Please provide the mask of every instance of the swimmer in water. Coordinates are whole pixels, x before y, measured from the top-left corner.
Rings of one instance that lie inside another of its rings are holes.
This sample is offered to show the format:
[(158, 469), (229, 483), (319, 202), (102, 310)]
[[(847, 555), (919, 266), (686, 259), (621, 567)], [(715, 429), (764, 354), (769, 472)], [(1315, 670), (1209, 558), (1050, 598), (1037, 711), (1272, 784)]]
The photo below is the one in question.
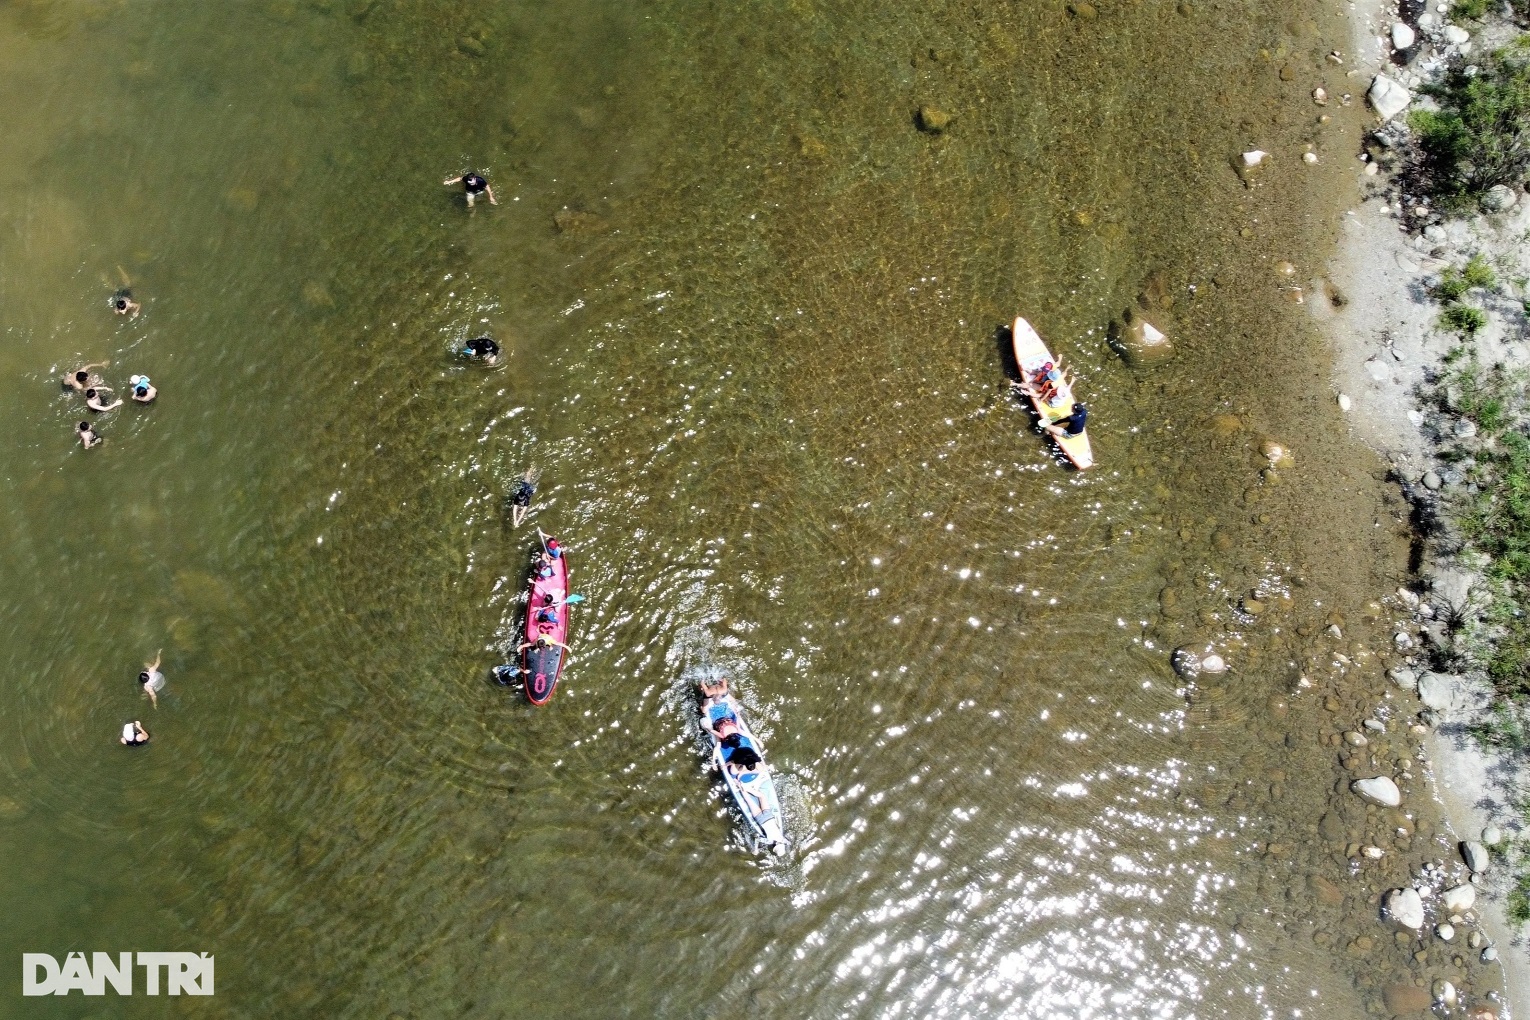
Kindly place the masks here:
[(469, 170), (458, 176), (445, 179), (442, 184), (449, 186), (460, 183), (464, 186), (468, 208), (472, 209), (477, 195), (486, 194), (491, 204), (498, 205), (491, 187), (484, 177), (474, 171)]
[(88, 450), (103, 441), (101, 437), (94, 433), (88, 421), (81, 421), (78, 426), (78, 433), (79, 439), (83, 447)]
[(157, 693), (165, 687), (166, 681), (164, 674), (159, 670), (162, 659), (162, 649), (156, 653), (156, 658), (152, 664), (145, 664), (145, 669), (138, 674), (138, 681), (149, 698), (153, 707), (157, 708)]
[(151, 383), (148, 376), (143, 375), (133, 375), (129, 381), (132, 388), (131, 395), (135, 402), (147, 404), (152, 402), (157, 397), (157, 390)]
[(104, 412), (112, 410), (122, 405), (123, 401), (119, 398), (108, 404), (102, 402), (103, 396), (111, 392), (104, 388), (92, 388), (85, 390), (86, 406), (91, 410), (97, 412)]
[(462, 352), (465, 356), (491, 366), (497, 363), (500, 352), (499, 345), (488, 336), (476, 338), (468, 341)]
[(517, 482), (511, 494), (512, 524), (517, 527), (522, 524), (529, 512), (531, 502), (535, 494), (535, 486), (539, 476), (539, 470), (530, 467)]
[(110, 362), (104, 362), (86, 365), (76, 370), (65, 374), (62, 378), (63, 387), (78, 392), (83, 392), (92, 385), (90, 373), (92, 369), (107, 367)]
[(124, 724), (119, 742), (127, 746), (140, 746), (149, 742), (150, 734), (142, 725), (140, 721), (136, 720), (128, 724)]
[(115, 292), (112, 296), (109, 303), (115, 314), (128, 316), (135, 319), (141, 310), (141, 305), (132, 299), (131, 292), (128, 288), (124, 287)]

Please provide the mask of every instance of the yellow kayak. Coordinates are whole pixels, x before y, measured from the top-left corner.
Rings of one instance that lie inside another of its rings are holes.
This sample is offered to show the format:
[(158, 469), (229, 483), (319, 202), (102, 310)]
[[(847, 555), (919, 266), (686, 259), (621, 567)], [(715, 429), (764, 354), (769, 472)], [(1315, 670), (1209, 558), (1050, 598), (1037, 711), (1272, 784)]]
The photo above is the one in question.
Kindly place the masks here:
[[(1049, 363), (1055, 364), (1056, 360), (1033, 327), (1024, 318), (1016, 317), (1012, 330), (1014, 355), (1023, 379), (1034, 384), (1043, 367)], [(1069, 418), (1076, 402), (1070, 387), (1064, 385), (1050, 401), (1044, 401), (1036, 397), (1029, 398), (1043, 425), (1057, 424)], [(1086, 428), (1077, 436), (1058, 435), (1055, 431), (1049, 433), (1070, 462), (1081, 470), (1091, 468), (1094, 462)]]

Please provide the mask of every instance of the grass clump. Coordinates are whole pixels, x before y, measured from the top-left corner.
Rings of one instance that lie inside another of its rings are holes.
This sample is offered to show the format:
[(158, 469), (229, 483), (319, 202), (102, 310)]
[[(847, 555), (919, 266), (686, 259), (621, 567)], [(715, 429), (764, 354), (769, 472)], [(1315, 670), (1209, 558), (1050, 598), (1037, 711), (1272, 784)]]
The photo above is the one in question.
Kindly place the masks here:
[(1441, 82), (1424, 90), (1439, 102), (1439, 111), (1413, 111), (1408, 120), (1420, 143), (1422, 183), (1440, 209), (1459, 212), (1474, 208), (1488, 189), (1498, 184), (1512, 184), (1524, 178), (1530, 167), (1530, 54), (1525, 47), (1511, 46), (1484, 59), (1475, 75), (1468, 76), (1463, 68), (1452, 69)]
[(1491, 265), (1479, 254), (1471, 257), (1462, 268), (1448, 267), (1442, 272), (1440, 280), (1432, 289), (1432, 295), (1442, 302), (1458, 301), (1471, 289), (1493, 289), (1497, 284), (1496, 275)]
[(1451, 10), (1451, 17), (1453, 21), (1458, 22), (1468, 20), (1480, 20), (1493, 9), (1493, 0), (1458, 0)]
[(1487, 321), (1485, 313), (1480, 309), (1465, 304), (1450, 304), (1442, 312), (1439, 321), (1440, 326), (1448, 331), (1455, 332), (1463, 338), (1470, 338), (1486, 326)]

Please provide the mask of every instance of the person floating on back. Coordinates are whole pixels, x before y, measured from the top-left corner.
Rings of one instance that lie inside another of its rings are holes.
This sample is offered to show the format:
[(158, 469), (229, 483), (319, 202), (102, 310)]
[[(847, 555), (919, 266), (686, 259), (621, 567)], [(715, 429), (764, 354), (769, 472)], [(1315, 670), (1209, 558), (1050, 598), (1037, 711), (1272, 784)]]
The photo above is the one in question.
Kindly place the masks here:
[(93, 384), (90, 373), (92, 369), (106, 367), (110, 362), (103, 362), (86, 365), (76, 370), (65, 374), (62, 378), (63, 387), (78, 392), (83, 392)]
[(162, 659), (162, 649), (156, 653), (156, 658), (152, 664), (145, 664), (145, 669), (138, 674), (138, 681), (149, 698), (153, 707), (157, 708), (157, 693), (164, 688), (166, 681), (164, 674), (159, 669)]
[(130, 377), (131, 393), (132, 399), (136, 402), (147, 404), (152, 402), (157, 397), (157, 390), (146, 375), (135, 375)]
[(141, 305), (132, 298), (131, 292), (128, 288), (124, 287), (115, 291), (110, 300), (110, 306), (115, 314), (128, 316), (135, 319), (141, 310)]
[(102, 437), (94, 433), (88, 421), (81, 421), (78, 425), (78, 432), (79, 440), (84, 448), (87, 450), (102, 442)]
[(140, 746), (150, 742), (150, 733), (136, 720), (123, 726), (119, 742), (127, 746)]
[(499, 345), (488, 336), (471, 339), (466, 343), (462, 352), (464, 356), (491, 366), (497, 363), (500, 352)]
[(512, 525), (518, 527), (522, 523), (529, 512), (530, 505), (535, 493), (535, 486), (540, 473), (534, 468), (529, 468), (516, 483), (510, 498), (512, 513)]
[(108, 404), (103, 402), (103, 396), (111, 392), (102, 386), (101, 388), (90, 388), (85, 391), (86, 405), (90, 410), (97, 412), (104, 412), (112, 410), (122, 405), (123, 401), (119, 398)]
[(443, 184), (449, 186), (461, 183), (464, 188), (468, 208), (473, 209), (476, 196), (485, 193), (491, 204), (497, 205), (497, 201), (490, 185), (484, 177), (472, 170), (468, 170), (460, 175), (443, 180)]

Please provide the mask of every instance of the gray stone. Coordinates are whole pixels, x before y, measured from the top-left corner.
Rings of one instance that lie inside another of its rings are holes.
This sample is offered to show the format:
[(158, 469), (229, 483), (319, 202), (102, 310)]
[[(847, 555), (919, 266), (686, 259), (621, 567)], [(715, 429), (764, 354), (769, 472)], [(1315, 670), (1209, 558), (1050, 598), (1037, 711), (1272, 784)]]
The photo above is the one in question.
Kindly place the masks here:
[(1498, 953), (1495, 947), (1489, 946), (1482, 950), (1481, 959), (1484, 963), (1490, 963), (1496, 961), (1498, 957)]
[(1417, 931), (1423, 928), (1425, 921), (1424, 907), (1419, 894), (1411, 888), (1398, 888), (1388, 892), (1383, 901), (1383, 912), (1385, 917), (1404, 927)]
[(1504, 184), (1498, 184), (1491, 187), (1484, 196), (1482, 205), (1490, 211), (1497, 212), (1506, 211), (1516, 203), (1517, 195), (1513, 189)]
[(1449, 914), (1461, 914), (1469, 910), (1474, 906), (1477, 893), (1476, 888), (1468, 883), (1444, 891), (1441, 895), (1441, 906), (1443, 911)]
[(1448, 942), (1453, 939), (1455, 932), (1454, 926), (1447, 921), (1438, 925), (1435, 930), (1437, 937), (1444, 941)]
[(1464, 29), (1454, 25), (1447, 25), (1443, 31), (1443, 36), (1447, 44), (1458, 46), (1470, 40), (1470, 33)]
[(1418, 676), (1413, 670), (1402, 667), (1397, 667), (1389, 671), (1388, 676), (1397, 686), (1409, 690), (1417, 690)]
[(1168, 361), (1174, 356), (1174, 348), (1167, 336), (1140, 316), (1133, 309), (1127, 308), (1120, 320), (1111, 323), (1107, 332), (1107, 342), (1132, 368), (1146, 368)]
[(1475, 873), (1487, 872), (1491, 862), (1487, 848), (1481, 843), (1473, 841), (1464, 841), (1459, 845), (1462, 857), (1470, 870)]
[(1371, 106), (1382, 120), (1389, 120), (1406, 109), (1412, 98), (1407, 88), (1385, 75), (1376, 75), (1366, 95)]
[(1503, 835), (1502, 830), (1496, 825), (1491, 823), (1483, 828), (1480, 838), (1482, 843), (1488, 846), (1492, 846), (1497, 844), (1502, 841)]
[(1370, 778), (1352, 781), (1351, 786), (1352, 792), (1373, 803), (1386, 807), (1398, 807), (1401, 803), (1401, 793), (1394, 781), (1390, 777), (1379, 776)]
[(1445, 244), (1448, 240), (1448, 234), (1444, 228), (1436, 224), (1432, 224), (1425, 227), (1423, 231), (1423, 236), (1425, 240), (1434, 244)]
[(1364, 728), (1373, 732), (1382, 733), (1386, 733), (1386, 728), (1384, 724), (1378, 720), (1374, 719), (1366, 719), (1363, 723)]
[(1454, 431), (1458, 438), (1472, 438), (1476, 436), (1478, 432), (1478, 428), (1475, 422), (1468, 419), (1462, 419), (1456, 425)]
[(1437, 491), (1443, 487), (1443, 480), (1439, 474), (1433, 470), (1429, 470), (1424, 473), (1421, 480), (1424, 487), (1431, 491)]
[(1418, 690), (1420, 699), (1425, 706), (1436, 711), (1447, 711), (1453, 702), (1456, 678), (1448, 674), (1426, 673), (1419, 680)]

